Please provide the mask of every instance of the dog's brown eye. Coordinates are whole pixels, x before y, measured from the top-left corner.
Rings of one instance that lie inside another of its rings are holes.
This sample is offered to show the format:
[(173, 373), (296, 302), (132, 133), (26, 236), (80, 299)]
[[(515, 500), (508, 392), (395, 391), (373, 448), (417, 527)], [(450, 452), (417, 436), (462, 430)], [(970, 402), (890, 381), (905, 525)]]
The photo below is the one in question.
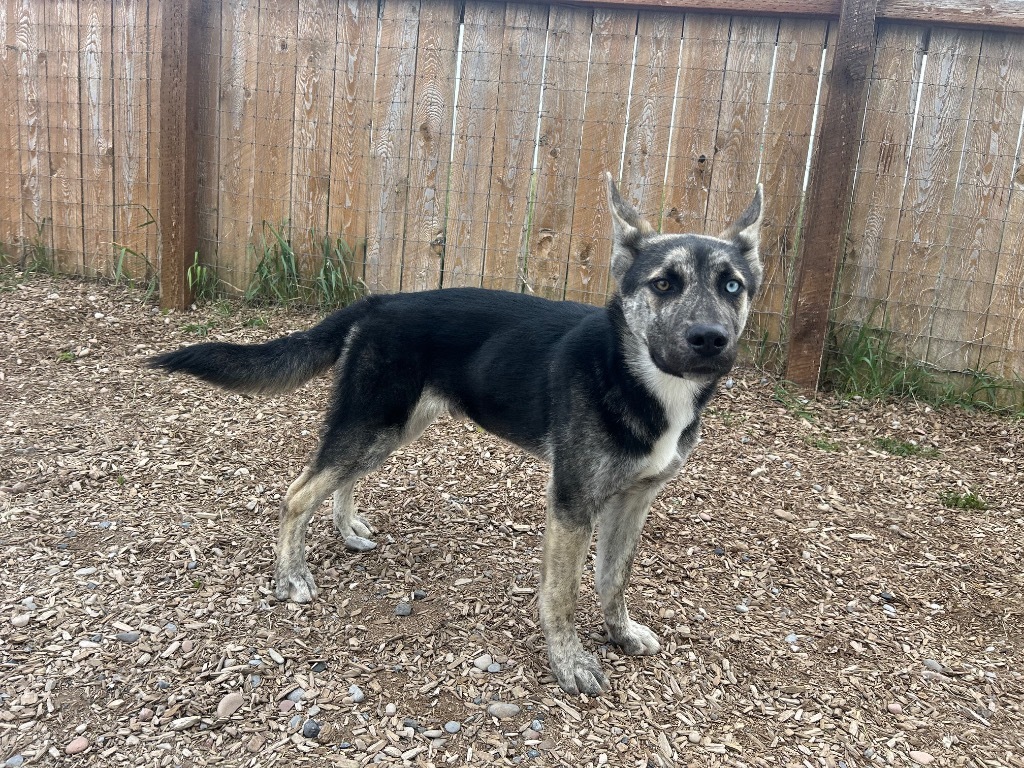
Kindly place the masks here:
[(664, 293), (670, 290), (672, 286), (670, 282), (667, 279), (661, 278), (653, 281), (652, 285), (656, 291)]

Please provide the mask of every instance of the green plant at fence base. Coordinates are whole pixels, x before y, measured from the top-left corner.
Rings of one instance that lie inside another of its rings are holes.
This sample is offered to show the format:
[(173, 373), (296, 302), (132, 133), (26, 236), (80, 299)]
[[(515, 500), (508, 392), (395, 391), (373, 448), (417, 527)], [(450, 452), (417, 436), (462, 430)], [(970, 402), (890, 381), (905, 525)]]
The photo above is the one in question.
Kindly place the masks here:
[(938, 372), (923, 364), (910, 360), (897, 349), (892, 330), (865, 324), (835, 331), (823, 372), (823, 384), (843, 397), (859, 397), (871, 400), (890, 398), (909, 398), (937, 406), (956, 406), (985, 409), (1000, 413), (1024, 416), (1024, 381), (1006, 381), (983, 371), (972, 370), (955, 373)]
[(197, 323), (190, 323), (182, 326), (182, 330), (188, 333), (203, 337), (207, 336), (212, 329), (217, 324), (213, 321), (208, 319), (208, 321)]
[(973, 491), (962, 491), (951, 490), (940, 493), (940, 500), (943, 505), (948, 508), (967, 510), (984, 510), (988, 508), (986, 502)]
[(828, 452), (839, 452), (842, 446), (836, 442), (820, 436), (805, 436), (803, 439), (805, 443), (811, 447)]
[(35, 232), (27, 241), (19, 265), (23, 274), (38, 273), (52, 275), (56, 274), (56, 263), (53, 251), (47, 242), (45, 234), (47, 222), (53, 221), (48, 216), (39, 221), (29, 217), (35, 228)]
[(57, 354), (57, 362), (71, 362), (75, 360), (76, 356), (73, 352), (69, 351), (64, 351)]
[(926, 457), (932, 457), (938, 455), (938, 451), (934, 448), (929, 446), (923, 446), (917, 443), (886, 437), (878, 437), (874, 442), (877, 447), (889, 454), (901, 457), (921, 456)]
[[(283, 235), (284, 226), (275, 227), (264, 222), (259, 251), (255, 246), (249, 246), (260, 255), (255, 272), (245, 293), (246, 302), (256, 304), (266, 304), (271, 303), (288, 304), (298, 301), (302, 294), (296, 256), (289, 239)], [(268, 230), (272, 237), (268, 241), (267, 234)]]
[(199, 262), (199, 254), (197, 250), (194, 254), (193, 263), (187, 268), (186, 275), (188, 288), (195, 302), (203, 303), (213, 299), (217, 295), (218, 282), (212, 270)]
[(810, 423), (815, 422), (815, 416), (808, 407), (809, 400), (798, 391), (792, 391), (789, 389), (793, 386), (790, 382), (780, 381), (775, 385), (774, 392), (774, 399), (783, 405), (789, 412), (802, 419)]

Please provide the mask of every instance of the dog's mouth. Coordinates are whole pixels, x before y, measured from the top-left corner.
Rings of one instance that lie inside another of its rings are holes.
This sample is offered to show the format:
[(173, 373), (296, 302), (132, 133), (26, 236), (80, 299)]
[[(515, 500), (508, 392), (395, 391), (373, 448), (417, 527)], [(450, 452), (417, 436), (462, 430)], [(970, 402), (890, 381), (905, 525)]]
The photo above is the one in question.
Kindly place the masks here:
[(669, 361), (659, 350), (649, 349), (651, 360), (660, 371), (678, 378), (711, 377), (721, 376), (731, 368), (732, 363), (731, 356), (720, 355), (714, 358), (706, 358), (690, 359), (683, 361)]

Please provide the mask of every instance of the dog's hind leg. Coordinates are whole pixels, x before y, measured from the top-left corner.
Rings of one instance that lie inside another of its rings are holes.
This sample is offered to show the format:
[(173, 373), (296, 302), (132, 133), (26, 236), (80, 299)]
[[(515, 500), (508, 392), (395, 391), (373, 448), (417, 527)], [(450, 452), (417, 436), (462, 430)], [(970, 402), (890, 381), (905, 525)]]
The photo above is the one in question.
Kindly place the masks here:
[(629, 655), (650, 655), (660, 651), (660, 643), (656, 634), (646, 626), (631, 619), (625, 603), (625, 592), (643, 526), (651, 504), (664, 483), (656, 481), (647, 481), (642, 484), (610, 499), (599, 517), (595, 581), (603, 611), (609, 639)]
[(291, 484), (281, 505), (277, 555), (275, 569), (275, 596), (281, 600), (289, 599), (301, 603), (310, 602), (317, 594), (315, 582), (306, 563), (304, 553), (307, 527), (310, 517), (338, 484), (338, 475), (329, 468), (325, 470), (307, 469)]

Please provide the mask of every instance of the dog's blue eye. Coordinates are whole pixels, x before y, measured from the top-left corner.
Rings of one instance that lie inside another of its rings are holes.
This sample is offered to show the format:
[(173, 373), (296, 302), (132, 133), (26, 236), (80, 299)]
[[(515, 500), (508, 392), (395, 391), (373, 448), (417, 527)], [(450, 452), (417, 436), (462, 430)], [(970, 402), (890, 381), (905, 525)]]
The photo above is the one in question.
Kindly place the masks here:
[(732, 294), (738, 293), (740, 291), (741, 287), (740, 283), (736, 280), (732, 279), (726, 282), (725, 287), (726, 291)]

